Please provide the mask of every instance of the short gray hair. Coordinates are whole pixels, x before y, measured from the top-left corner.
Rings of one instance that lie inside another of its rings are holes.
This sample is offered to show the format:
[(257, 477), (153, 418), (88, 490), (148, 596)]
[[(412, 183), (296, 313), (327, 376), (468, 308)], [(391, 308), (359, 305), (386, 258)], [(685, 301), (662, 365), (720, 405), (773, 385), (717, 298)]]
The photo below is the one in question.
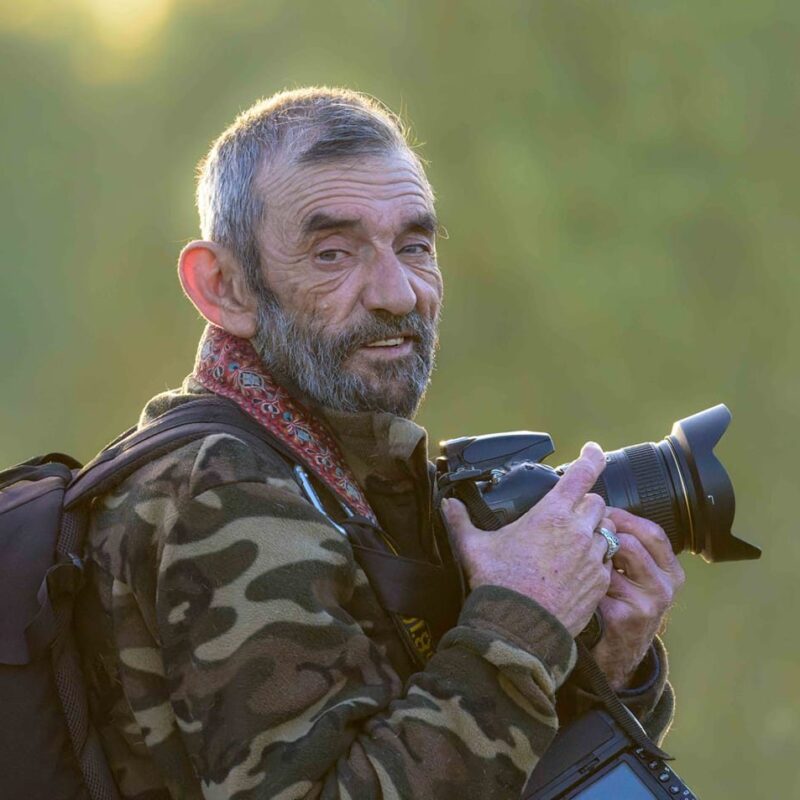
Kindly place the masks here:
[(422, 168), (421, 162), (414, 152), (407, 129), (398, 116), (377, 100), (363, 93), (340, 88), (312, 87), (279, 93), (259, 101), (238, 116), (232, 125), (221, 134), (199, 165), (196, 198), (202, 236), (227, 248), (241, 264), (249, 289), (258, 295), (263, 295), (266, 289), (262, 275), (260, 252), (256, 232), (267, 212), (265, 199), (255, 189), (255, 181), (263, 168), (279, 156), (286, 156), (296, 163), (311, 163), (407, 150)]

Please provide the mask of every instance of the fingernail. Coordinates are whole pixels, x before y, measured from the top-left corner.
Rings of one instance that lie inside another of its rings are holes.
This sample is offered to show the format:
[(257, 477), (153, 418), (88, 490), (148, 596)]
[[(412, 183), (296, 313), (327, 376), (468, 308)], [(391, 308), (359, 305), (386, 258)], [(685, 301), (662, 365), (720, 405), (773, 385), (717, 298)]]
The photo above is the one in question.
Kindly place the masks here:
[(440, 506), (441, 512), (447, 517), (449, 513), (450, 504), (451, 502), (449, 498), (445, 498), (441, 501)]

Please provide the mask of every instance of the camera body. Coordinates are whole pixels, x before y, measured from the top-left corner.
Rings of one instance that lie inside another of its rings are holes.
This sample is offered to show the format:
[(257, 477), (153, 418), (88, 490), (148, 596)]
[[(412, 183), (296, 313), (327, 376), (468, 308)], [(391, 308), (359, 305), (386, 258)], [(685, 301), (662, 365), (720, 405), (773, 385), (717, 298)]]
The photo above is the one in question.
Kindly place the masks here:
[(634, 800), (665, 800), (670, 797), (685, 800), (696, 800), (696, 797), (664, 761), (647, 753), (644, 748), (636, 746), (615, 721), (604, 710), (594, 709), (561, 729), (534, 771), (522, 795), (522, 800)]
[(465, 481), (472, 481), (480, 492), (485, 503), (497, 517), (500, 524), (505, 525), (523, 514), (540, 500), (559, 480), (561, 473), (557, 469), (540, 462), (555, 452), (553, 441), (549, 434), (523, 431), (517, 431), (474, 437), (462, 437), (441, 443), (442, 457), (436, 462), (439, 473), (438, 489), (445, 491)]

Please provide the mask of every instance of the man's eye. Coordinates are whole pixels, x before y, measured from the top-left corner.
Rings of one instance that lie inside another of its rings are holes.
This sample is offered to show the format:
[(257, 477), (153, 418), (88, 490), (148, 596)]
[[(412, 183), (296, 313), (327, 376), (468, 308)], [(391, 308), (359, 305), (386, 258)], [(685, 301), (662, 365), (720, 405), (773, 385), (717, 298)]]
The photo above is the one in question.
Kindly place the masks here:
[(401, 252), (412, 255), (430, 254), (433, 248), (429, 245), (424, 243), (415, 243), (413, 244), (407, 245), (401, 248)]
[(319, 252), (317, 255), (318, 260), (328, 263), (335, 263), (340, 260), (346, 255), (345, 251), (338, 249), (330, 249)]

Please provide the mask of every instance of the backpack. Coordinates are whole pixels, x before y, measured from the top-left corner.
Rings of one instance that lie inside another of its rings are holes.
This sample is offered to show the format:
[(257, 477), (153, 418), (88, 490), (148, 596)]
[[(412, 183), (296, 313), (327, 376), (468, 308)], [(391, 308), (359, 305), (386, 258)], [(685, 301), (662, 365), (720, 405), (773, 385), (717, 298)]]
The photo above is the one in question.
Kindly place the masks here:
[[(5, 716), (0, 731), (0, 799), (5, 800), (120, 800), (97, 733), (90, 722), (87, 694), (72, 623), (75, 601), (83, 582), (83, 549), (92, 501), (114, 488), (143, 465), (192, 441), (214, 433), (226, 433), (271, 446), (289, 462), (300, 485), (322, 513), (327, 513), (306, 479), (297, 474), (297, 460), (278, 439), (229, 401), (214, 397), (190, 401), (167, 412), (142, 429), (131, 428), (106, 447), (84, 467), (70, 456), (52, 452), (0, 472), (0, 704)], [(355, 555), (375, 589), (380, 603), (390, 613), (408, 616), (436, 615), (439, 628), (447, 629), (457, 615), (461, 600), (458, 578), (450, 568), (396, 557), (373, 547), (363, 546), (351, 540)], [(352, 527), (342, 523), (357, 538), (366, 521), (354, 519)]]

